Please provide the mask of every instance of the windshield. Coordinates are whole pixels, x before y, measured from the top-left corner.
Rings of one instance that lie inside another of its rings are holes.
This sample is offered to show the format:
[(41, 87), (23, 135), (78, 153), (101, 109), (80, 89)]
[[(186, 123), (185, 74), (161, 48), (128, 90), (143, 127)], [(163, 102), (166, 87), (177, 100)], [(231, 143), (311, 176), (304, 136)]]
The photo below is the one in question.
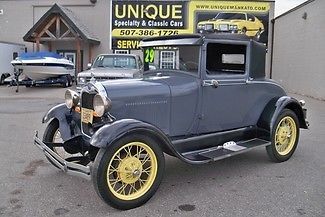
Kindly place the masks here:
[(169, 47), (164, 46), (146, 47), (144, 50), (144, 54), (145, 70), (179, 70), (187, 72), (194, 74), (198, 74), (200, 47), (191, 45), (189, 46), (167, 46)]
[(93, 65), (93, 68), (103, 67), (106, 68), (118, 68), (135, 69), (137, 68), (136, 64), (136, 60), (134, 56), (130, 56), (112, 55), (101, 55), (97, 57)]
[(220, 13), (213, 19), (219, 19), (234, 20), (246, 20), (245, 14), (239, 13)]

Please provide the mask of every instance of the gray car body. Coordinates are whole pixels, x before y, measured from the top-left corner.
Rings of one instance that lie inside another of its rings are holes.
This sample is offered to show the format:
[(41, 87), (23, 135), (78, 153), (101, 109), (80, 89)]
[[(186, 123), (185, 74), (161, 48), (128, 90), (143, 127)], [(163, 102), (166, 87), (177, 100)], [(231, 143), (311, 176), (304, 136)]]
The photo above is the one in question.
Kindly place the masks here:
[[(299, 120), (300, 128), (308, 128), (303, 109), (297, 100), (287, 96), (283, 88), (272, 80), (265, 78), (265, 46), (243, 36), (214, 35), (210, 36), (192, 35), (188, 36), (176, 36), (172, 38), (165, 38), (147, 39), (140, 46), (144, 47), (162, 43), (166, 45), (181, 44), (195, 44), (201, 47), (200, 52), (199, 74), (195, 75), (181, 71), (170, 70), (150, 71), (146, 73), (143, 78), (126, 80), (122, 82), (111, 80), (103, 82), (90, 83), (81, 90), (81, 107), (88, 103), (84, 98), (84, 94), (97, 93), (107, 96), (112, 101), (112, 107), (109, 113), (115, 117), (115, 121), (106, 123), (102, 121), (101, 125), (91, 133), (87, 131), (84, 124), (80, 124), (80, 116), (73, 117), (77, 123), (78, 130), (73, 131), (82, 134), (91, 146), (98, 148), (108, 148), (113, 143), (124, 135), (133, 132), (138, 132), (151, 135), (159, 142), (164, 151), (190, 163), (204, 163), (208, 160), (186, 158), (186, 153), (217, 146), (228, 141), (238, 141), (259, 138), (269, 142), (275, 119), (283, 109), (289, 108), (295, 112)], [(226, 75), (210, 76), (206, 73), (205, 64), (206, 47), (209, 42), (214, 42), (232, 44), (242, 44), (247, 46), (246, 65), (245, 74), (232, 76)], [(54, 109), (45, 116), (44, 123), (54, 117), (61, 120), (71, 112), (61, 107), (60, 109)], [(61, 122), (60, 127), (62, 137), (66, 141), (75, 136), (72, 131), (67, 130), (68, 124)], [(216, 80), (218, 85), (212, 85)]]

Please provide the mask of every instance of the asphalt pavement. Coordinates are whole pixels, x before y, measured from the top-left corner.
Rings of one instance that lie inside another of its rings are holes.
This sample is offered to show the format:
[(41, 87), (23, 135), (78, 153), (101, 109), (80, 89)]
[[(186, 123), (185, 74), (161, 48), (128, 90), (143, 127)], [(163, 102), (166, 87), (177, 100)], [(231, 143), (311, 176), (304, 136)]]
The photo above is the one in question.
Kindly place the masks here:
[(273, 217), (282, 216), (292, 217), (297, 216), (325, 217), (325, 102), (302, 96), (292, 95), (298, 99), (305, 99), (308, 112), (308, 118), (311, 125), (309, 130), (302, 130), (297, 150), (289, 161), (282, 163), (273, 163), (268, 159), (265, 148), (259, 148), (247, 153), (205, 165), (189, 165), (175, 158), (166, 156), (166, 167), (163, 181), (155, 195), (144, 205), (136, 209), (125, 211), (116, 210), (102, 202), (95, 192), (91, 181), (87, 181), (77, 177), (67, 175), (49, 164), (43, 154), (33, 144), (34, 130), (44, 131), (45, 127), (41, 122), (41, 118), (49, 108), (58, 103), (63, 102), (65, 89), (57, 87), (37, 88), (29, 88), (21, 87), (17, 94), (14, 87), (0, 86), (0, 212), (0, 216), (18, 217), (69, 216), (87, 217), (118, 216), (226, 216), (234, 217), (239, 216)]

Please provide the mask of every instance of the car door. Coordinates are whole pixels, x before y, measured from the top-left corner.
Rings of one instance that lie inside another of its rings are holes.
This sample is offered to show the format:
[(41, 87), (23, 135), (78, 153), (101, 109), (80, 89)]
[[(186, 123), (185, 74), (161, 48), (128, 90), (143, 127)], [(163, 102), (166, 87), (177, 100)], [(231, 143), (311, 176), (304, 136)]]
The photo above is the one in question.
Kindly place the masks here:
[(256, 101), (250, 84), (246, 82), (248, 77), (247, 55), (246, 55), (248, 48), (247, 44), (232, 44), (212, 43), (207, 42), (206, 47), (205, 58), (202, 65), (202, 90), (201, 113), (200, 121), (198, 131), (200, 134), (205, 133), (229, 130), (249, 126), (254, 124), (254, 120), (249, 119), (249, 115), (255, 101)]

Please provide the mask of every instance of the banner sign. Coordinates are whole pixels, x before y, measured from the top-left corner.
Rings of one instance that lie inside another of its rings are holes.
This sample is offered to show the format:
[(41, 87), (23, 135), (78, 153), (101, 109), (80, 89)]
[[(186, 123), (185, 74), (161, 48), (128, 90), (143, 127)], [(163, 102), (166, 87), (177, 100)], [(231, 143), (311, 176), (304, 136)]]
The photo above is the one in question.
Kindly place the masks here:
[(189, 0), (177, 1), (152, 1), (122, 0), (112, 0), (112, 49), (138, 49), (139, 42), (142, 38), (182, 34), (201, 33), (211, 33), (216, 34), (225, 32), (237, 34), (245, 34), (257, 40), (267, 44), (267, 38), (269, 26), (269, 17), (270, 3), (264, 2), (234, 1), (194, 1)]

